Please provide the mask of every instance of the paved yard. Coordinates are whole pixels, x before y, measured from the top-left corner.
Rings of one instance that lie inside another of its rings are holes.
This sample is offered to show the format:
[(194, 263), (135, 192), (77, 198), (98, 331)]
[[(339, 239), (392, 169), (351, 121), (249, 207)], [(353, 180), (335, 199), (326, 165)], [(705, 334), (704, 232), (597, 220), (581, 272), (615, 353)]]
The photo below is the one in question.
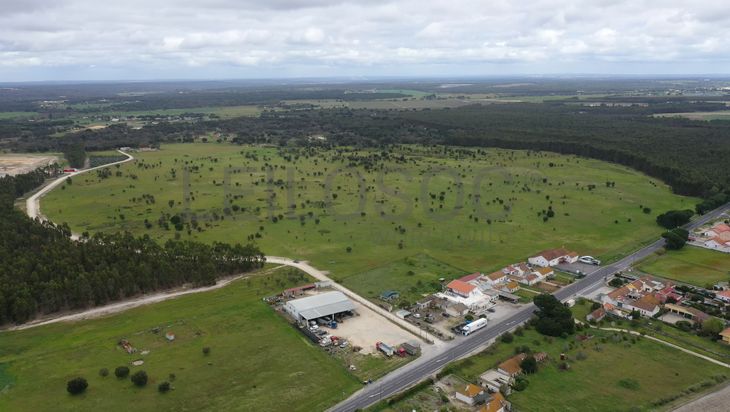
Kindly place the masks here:
[(599, 266), (593, 265), (578, 262), (570, 264), (561, 264), (554, 267), (561, 271), (568, 273), (575, 274), (579, 271), (584, 274), (589, 274), (601, 268)]
[[(355, 301), (356, 311), (359, 316), (351, 317), (346, 319), (338, 325), (337, 329), (324, 328), (333, 335), (343, 337), (349, 340), (351, 345), (362, 347), (362, 353), (372, 353), (376, 352), (375, 346), (376, 342), (380, 341), (391, 345), (395, 345), (410, 341), (420, 341), (417, 337), (385, 319), (379, 315)], [(430, 345), (421, 342), (424, 350)]]

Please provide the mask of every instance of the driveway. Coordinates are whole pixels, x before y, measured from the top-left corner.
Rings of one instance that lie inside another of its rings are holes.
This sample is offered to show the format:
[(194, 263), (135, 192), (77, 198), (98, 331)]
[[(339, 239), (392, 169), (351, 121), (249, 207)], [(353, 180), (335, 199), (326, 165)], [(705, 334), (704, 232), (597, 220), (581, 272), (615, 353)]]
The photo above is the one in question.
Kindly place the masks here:
[(592, 265), (578, 262), (570, 264), (561, 264), (554, 267), (563, 272), (571, 273), (572, 274), (576, 274), (579, 270), (583, 274), (587, 275), (596, 271), (600, 269), (600, 266)]

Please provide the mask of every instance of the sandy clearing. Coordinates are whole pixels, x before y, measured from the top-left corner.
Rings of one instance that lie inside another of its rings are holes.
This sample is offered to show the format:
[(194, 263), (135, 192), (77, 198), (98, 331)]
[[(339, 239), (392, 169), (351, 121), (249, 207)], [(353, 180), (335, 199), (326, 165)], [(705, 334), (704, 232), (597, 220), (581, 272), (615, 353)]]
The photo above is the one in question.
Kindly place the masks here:
[(48, 166), (57, 162), (58, 158), (55, 156), (46, 156), (22, 154), (4, 154), (0, 156), (0, 177), (7, 175), (16, 175), (30, 172), (40, 167)]

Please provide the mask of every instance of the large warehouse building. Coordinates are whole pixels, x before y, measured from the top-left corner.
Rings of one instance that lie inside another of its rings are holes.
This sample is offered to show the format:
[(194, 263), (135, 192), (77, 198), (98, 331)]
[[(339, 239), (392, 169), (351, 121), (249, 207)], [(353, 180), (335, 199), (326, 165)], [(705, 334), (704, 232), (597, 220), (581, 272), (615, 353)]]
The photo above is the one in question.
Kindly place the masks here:
[(303, 320), (307, 321), (319, 318), (332, 316), (341, 313), (355, 310), (355, 305), (341, 292), (337, 291), (333, 291), (293, 300), (287, 302), (284, 307), (289, 314), (297, 320)]

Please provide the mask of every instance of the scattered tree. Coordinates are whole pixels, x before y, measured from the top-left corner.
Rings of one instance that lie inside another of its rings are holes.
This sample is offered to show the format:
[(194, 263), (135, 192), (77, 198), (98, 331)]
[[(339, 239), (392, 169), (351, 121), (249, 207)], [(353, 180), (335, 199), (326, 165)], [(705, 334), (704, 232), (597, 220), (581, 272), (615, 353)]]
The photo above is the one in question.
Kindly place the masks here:
[(67, 391), (72, 395), (77, 395), (82, 393), (88, 388), (88, 383), (86, 379), (82, 377), (77, 377), (72, 379), (67, 382)]
[(148, 380), (148, 376), (146, 372), (142, 370), (136, 372), (131, 376), (131, 380), (135, 385), (139, 387), (143, 387), (147, 384)]
[(130, 371), (128, 367), (124, 366), (120, 366), (116, 368), (114, 373), (117, 378), (125, 378), (129, 375)]

